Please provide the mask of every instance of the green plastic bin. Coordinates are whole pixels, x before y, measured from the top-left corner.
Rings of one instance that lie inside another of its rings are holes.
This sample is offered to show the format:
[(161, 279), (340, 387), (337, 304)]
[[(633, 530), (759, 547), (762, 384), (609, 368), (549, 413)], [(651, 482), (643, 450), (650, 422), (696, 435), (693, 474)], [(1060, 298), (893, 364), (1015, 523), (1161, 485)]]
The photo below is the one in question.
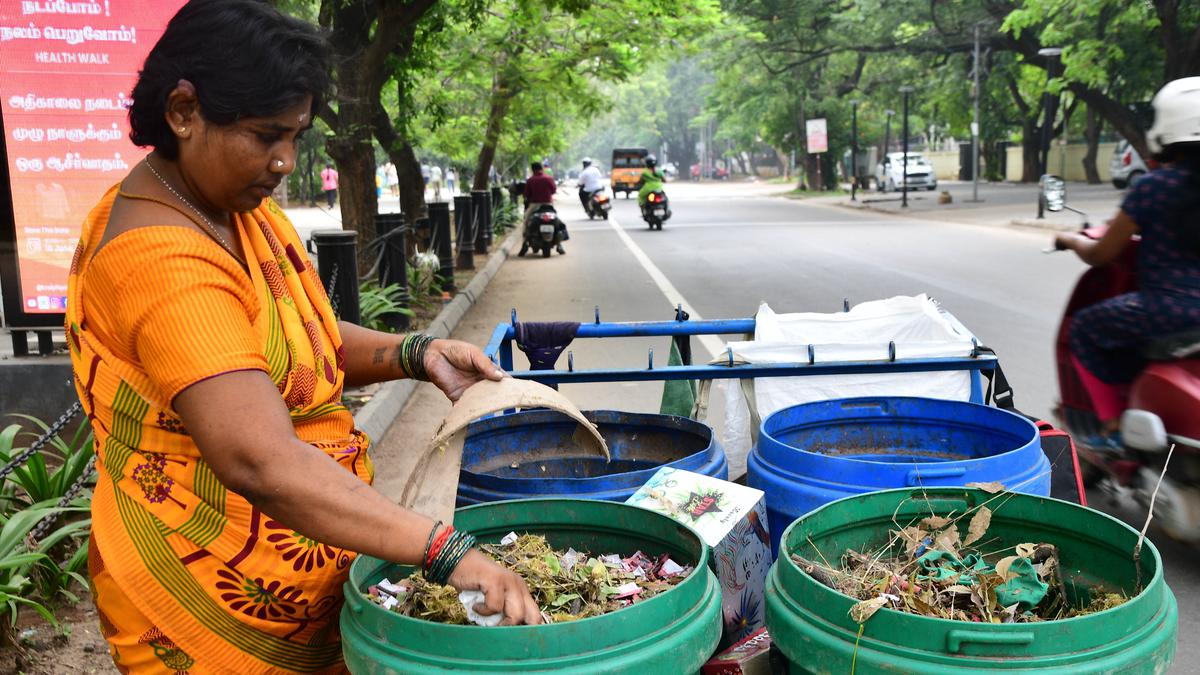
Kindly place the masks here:
[(472, 533), (482, 542), (497, 542), (510, 531), (545, 535), (552, 546), (604, 553), (668, 552), (677, 563), (695, 565), (696, 571), (671, 590), (611, 614), (567, 623), (533, 626), (487, 627), (447, 625), (407, 617), (382, 610), (361, 594), (384, 576), (396, 582), (411, 573), (411, 569), (362, 555), (352, 564), (345, 590), (346, 602), (340, 618), (346, 664), (354, 674), (494, 673), (556, 673), (586, 675), (605, 673), (695, 673), (713, 653), (721, 636), (721, 595), (718, 581), (708, 567), (708, 548), (692, 530), (658, 513), (614, 502), (567, 499), (534, 499), (487, 503), (457, 510), (454, 526)]
[(993, 514), (987, 536), (1000, 539), (989, 551), (1024, 542), (1046, 542), (1058, 545), (1065, 586), (1083, 591), (1099, 582), (1132, 595), (1137, 579), (1132, 554), (1139, 533), (1116, 519), (1084, 507), (1046, 497), (1018, 494), (992, 495), (977, 489), (947, 487), (891, 490), (858, 495), (832, 502), (796, 520), (784, 533), (781, 552), (768, 577), (766, 592), (766, 621), (773, 641), (790, 661), (792, 673), (850, 673), (853, 661), (856, 674), (885, 673), (973, 674), (1007, 670), (1042, 673), (1166, 673), (1176, 653), (1177, 602), (1163, 579), (1161, 557), (1148, 539), (1140, 552), (1144, 590), (1119, 607), (1082, 617), (1049, 622), (1014, 624), (983, 624), (932, 618), (882, 608), (867, 622), (856, 650), (859, 626), (847, 616), (854, 600), (815, 581), (790, 559), (791, 552), (811, 560), (837, 560), (846, 549), (877, 549), (888, 542), (889, 531), (914, 519), (932, 514), (950, 516), (989, 501)]

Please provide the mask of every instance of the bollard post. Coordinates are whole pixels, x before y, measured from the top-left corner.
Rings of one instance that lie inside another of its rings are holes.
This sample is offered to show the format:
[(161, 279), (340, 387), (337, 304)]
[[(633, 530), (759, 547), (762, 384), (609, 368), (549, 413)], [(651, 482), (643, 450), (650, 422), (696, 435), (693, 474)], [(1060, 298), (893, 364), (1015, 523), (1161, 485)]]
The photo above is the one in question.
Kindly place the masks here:
[(490, 202), (492, 209), (495, 209), (502, 206), (504, 201), (502, 190), (499, 186), (491, 187), (491, 195)]
[(488, 207), (490, 196), (488, 192), (484, 190), (472, 191), (471, 198), (475, 237), (475, 252), (484, 255), (489, 253), (488, 245), (489, 243), (488, 234), (490, 230), (490, 213)]
[[(517, 181), (514, 185), (513, 203), (519, 205), (520, 211), (522, 215), (527, 205), (524, 200), (524, 193), (526, 182), (524, 181)], [(521, 201), (518, 203), (518, 199)]]
[(471, 195), (460, 195), (454, 197), (454, 209), (456, 225), (457, 260), (456, 268), (460, 270), (474, 270), (474, 243), (475, 239), (472, 200)]
[(486, 243), (489, 248), (493, 246), (494, 230), (494, 217), (493, 210), (494, 202), (490, 193), (485, 193), (484, 198), (483, 210), (485, 215), (486, 228), (485, 233)]
[(319, 277), (330, 299), (336, 317), (351, 323), (359, 324), (361, 320), (359, 302), (357, 258), (357, 243), (358, 233), (352, 230), (316, 230), (310, 236), (316, 248)]
[(439, 259), (439, 282), (443, 291), (452, 294), (456, 291), (454, 276), (455, 263), (451, 238), (450, 215), (449, 202), (433, 202), (428, 205), (429, 217), (432, 224), (432, 246)]
[[(404, 217), (399, 213), (383, 213), (376, 216), (377, 233), (386, 238), (382, 241), (381, 260), (379, 267), (379, 286), (386, 287), (398, 283), (401, 288), (399, 303), (404, 308), (409, 308), (411, 298), (408, 287)], [(407, 330), (410, 324), (409, 316), (401, 313), (387, 313), (382, 316), (383, 322), (396, 333)]]

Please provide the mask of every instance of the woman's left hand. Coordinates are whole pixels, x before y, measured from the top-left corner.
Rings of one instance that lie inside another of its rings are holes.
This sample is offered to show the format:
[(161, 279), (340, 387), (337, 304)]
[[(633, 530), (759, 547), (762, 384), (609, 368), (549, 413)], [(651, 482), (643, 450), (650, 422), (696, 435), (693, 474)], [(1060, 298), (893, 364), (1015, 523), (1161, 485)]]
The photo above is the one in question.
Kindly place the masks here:
[(487, 358), (481, 349), (472, 344), (458, 340), (436, 339), (428, 346), (425, 356), (425, 368), (431, 382), (438, 386), (452, 402), (457, 401), (466, 389), (484, 379), (497, 381), (507, 375)]

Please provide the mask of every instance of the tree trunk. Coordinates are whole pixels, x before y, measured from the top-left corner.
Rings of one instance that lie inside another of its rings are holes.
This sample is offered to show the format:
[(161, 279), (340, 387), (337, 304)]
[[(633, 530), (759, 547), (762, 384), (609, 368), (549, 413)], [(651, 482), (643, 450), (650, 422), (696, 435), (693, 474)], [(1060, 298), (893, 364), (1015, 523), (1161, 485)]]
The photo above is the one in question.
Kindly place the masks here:
[(1023, 125), (1022, 148), (1022, 165), (1021, 182), (1027, 183), (1039, 181), (1040, 176), (1040, 159), (1041, 141), (1040, 126), (1026, 118)]
[(359, 232), (360, 266), (374, 263), (364, 255), (364, 245), (378, 237), (375, 221), (378, 206), (375, 179), (376, 170), (371, 135), (372, 127), (371, 100), (361, 66), (352, 60), (340, 62), (337, 72), (339, 98), (338, 125), (333, 127), (334, 135), (327, 142), (327, 150), (335, 163), (339, 174), (339, 202), (343, 228)]
[(1088, 184), (1096, 185), (1102, 183), (1096, 162), (1098, 153), (1099, 140), (1104, 122), (1090, 105), (1087, 110), (1085, 137), (1087, 145), (1087, 150), (1082, 162)]
[(484, 141), (479, 153), (473, 178), (472, 189), (480, 191), (488, 189), (489, 173), (492, 166), (502, 129), (514, 92), (510, 87), (506, 73), (502, 72), (497, 76), (493, 87)]

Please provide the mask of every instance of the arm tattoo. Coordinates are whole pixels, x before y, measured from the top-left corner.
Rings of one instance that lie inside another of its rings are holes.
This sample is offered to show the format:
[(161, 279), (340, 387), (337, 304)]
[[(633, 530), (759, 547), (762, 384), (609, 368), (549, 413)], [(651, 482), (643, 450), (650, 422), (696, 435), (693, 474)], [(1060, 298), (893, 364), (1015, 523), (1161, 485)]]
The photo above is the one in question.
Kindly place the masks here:
[(377, 348), (374, 352), (373, 360), (372, 361), (373, 365), (378, 365), (384, 363), (385, 355), (387, 350), (384, 346), (380, 348)]

